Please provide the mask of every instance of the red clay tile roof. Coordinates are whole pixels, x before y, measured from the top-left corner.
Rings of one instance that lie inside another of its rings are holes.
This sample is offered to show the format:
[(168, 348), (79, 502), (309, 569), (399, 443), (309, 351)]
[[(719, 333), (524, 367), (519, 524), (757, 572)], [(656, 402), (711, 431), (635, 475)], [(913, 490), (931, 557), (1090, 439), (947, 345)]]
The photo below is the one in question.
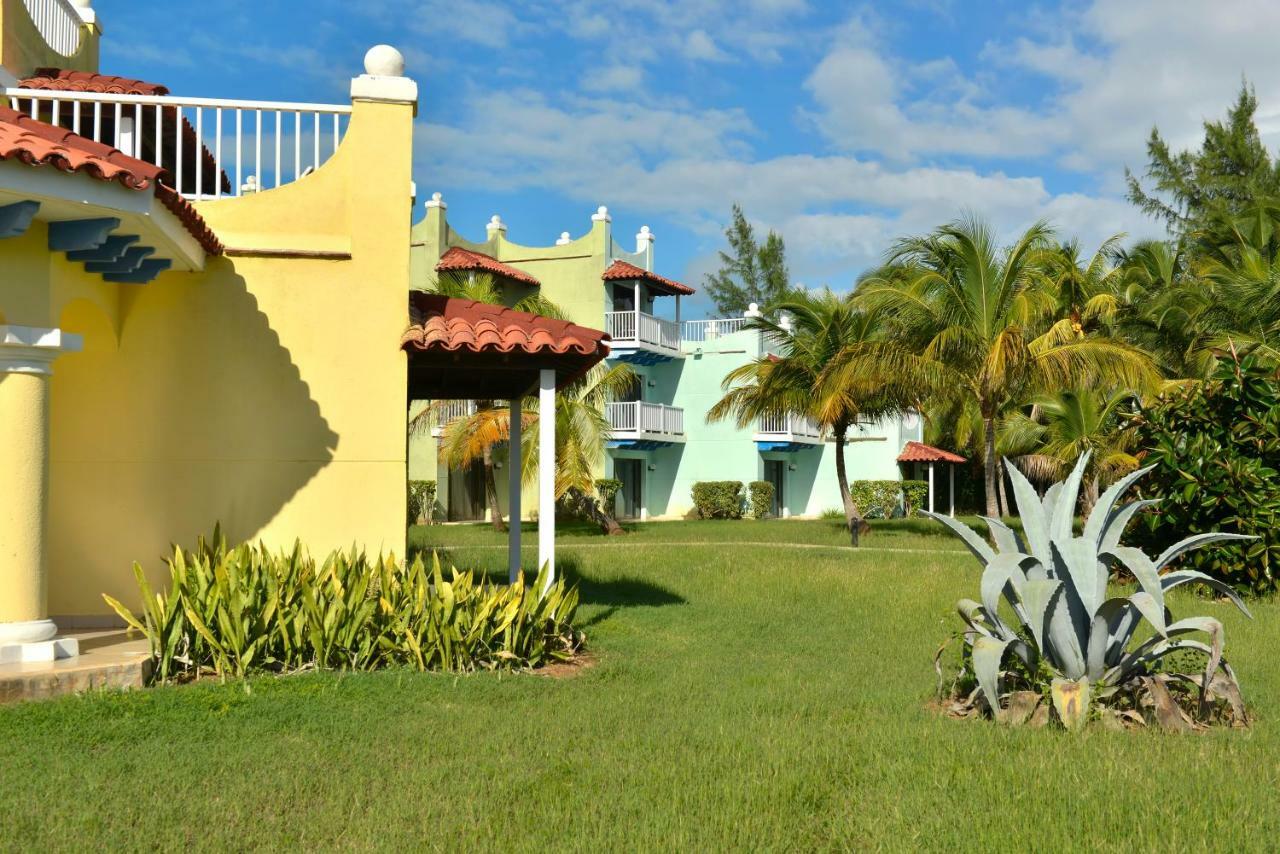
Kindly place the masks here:
[(897, 459), (898, 462), (934, 462), (965, 463), (966, 459), (956, 454), (915, 441), (908, 441)]
[(436, 272), (464, 271), (484, 272), (508, 278), (528, 285), (539, 286), (540, 282), (529, 274), (501, 262), (487, 255), (459, 247), (452, 247), (445, 252), (436, 266)]
[(518, 351), (529, 354), (544, 353), (567, 354), (604, 358), (608, 353), (608, 335), (602, 331), (504, 307), (433, 294), (414, 293), (412, 303), (413, 325), (402, 335), (402, 349), (423, 351), (508, 353)]
[(224, 248), (199, 214), (188, 201), (159, 181), (166, 172), (153, 164), (133, 158), (112, 147), (81, 137), (63, 128), (36, 121), (22, 113), (0, 105), (0, 159), (14, 159), (32, 166), (50, 166), (67, 173), (82, 172), (102, 181), (115, 181), (130, 189), (142, 191), (153, 187), (157, 197), (182, 223), (209, 254), (220, 255)]
[(602, 278), (607, 281), (616, 280), (629, 280), (640, 279), (647, 282), (656, 291), (669, 294), (692, 295), (696, 293), (694, 289), (677, 281), (666, 278), (624, 261), (618, 259), (603, 273)]
[(84, 172), (104, 181), (117, 181), (129, 189), (144, 190), (151, 186), (163, 171), (157, 166), (128, 156), (109, 146), (84, 138), (62, 128), (36, 121), (21, 112), (0, 106), (0, 159), (16, 159), (33, 166), (49, 165), (63, 172)]
[(170, 94), (170, 90), (162, 85), (133, 79), (95, 73), (48, 67), (42, 67), (35, 70), (30, 77), (20, 80), (18, 85), (22, 88), (62, 91), (71, 91), (148, 96), (161, 96)]

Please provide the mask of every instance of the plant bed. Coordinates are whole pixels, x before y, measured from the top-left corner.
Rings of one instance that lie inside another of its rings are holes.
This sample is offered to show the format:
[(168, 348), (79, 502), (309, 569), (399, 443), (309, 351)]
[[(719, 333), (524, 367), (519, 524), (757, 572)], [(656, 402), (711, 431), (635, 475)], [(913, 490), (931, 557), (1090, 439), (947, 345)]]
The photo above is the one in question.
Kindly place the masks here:
[[(960, 662), (948, 681), (941, 665), (945, 642), (935, 657), (944, 712), (959, 717), (987, 717), (1013, 724), (1054, 722), (1075, 731), (1094, 719), (1114, 728), (1156, 726), (1169, 731), (1202, 730), (1214, 725), (1247, 726), (1248, 716), (1235, 675), (1223, 657), (1224, 633), (1221, 622), (1208, 616), (1173, 619), (1166, 602), (1169, 591), (1187, 584), (1203, 584), (1225, 596), (1248, 617), (1249, 611), (1229, 585), (1197, 570), (1164, 571), (1185, 552), (1217, 541), (1250, 539), (1233, 533), (1207, 533), (1190, 536), (1169, 547), (1154, 561), (1140, 550), (1119, 544), (1125, 527), (1148, 502), (1138, 501), (1118, 506), (1119, 497), (1149, 469), (1123, 476), (1099, 498), (1078, 537), (1072, 525), (1088, 454), (1084, 454), (1067, 480), (1051, 486), (1042, 499), (1012, 463), (1007, 465), (1024, 530), (1019, 534), (998, 520), (986, 519), (995, 549), (965, 525), (940, 514), (927, 514), (956, 532), (983, 565), (979, 601), (963, 599), (956, 606), (963, 622)], [(1112, 570), (1131, 573), (1139, 589), (1126, 595), (1107, 591)], [(1150, 634), (1137, 631), (1146, 624)]]

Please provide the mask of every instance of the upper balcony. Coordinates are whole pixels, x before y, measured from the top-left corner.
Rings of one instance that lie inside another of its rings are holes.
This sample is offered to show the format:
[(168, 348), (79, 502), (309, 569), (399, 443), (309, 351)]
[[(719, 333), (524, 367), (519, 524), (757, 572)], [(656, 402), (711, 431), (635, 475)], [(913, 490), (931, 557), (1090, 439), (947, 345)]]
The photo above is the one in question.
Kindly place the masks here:
[(472, 400), (446, 400), (435, 402), (436, 409), (433, 415), (433, 424), (431, 430), (432, 437), (437, 438), (442, 436), (445, 428), (451, 423), (457, 420), (467, 418), (475, 414), (477, 410), (476, 402)]
[(764, 416), (758, 420), (753, 438), (760, 451), (794, 451), (822, 445), (824, 440), (821, 429), (811, 419), (790, 413)]
[[(674, 321), (664, 319), (636, 310), (624, 311), (605, 312), (605, 330), (612, 338), (611, 347), (614, 351), (636, 349), (644, 349), (669, 358), (680, 356), (680, 325)], [(637, 358), (629, 361), (643, 361)]]
[(674, 444), (685, 443), (683, 408), (639, 401), (610, 402), (605, 407), (611, 430), (610, 447), (643, 450)]
[(17, 87), (0, 88), (0, 102), (45, 123), (55, 125), (167, 170), (171, 186), (191, 201), (241, 196), (289, 184), (310, 175), (337, 152), (353, 111), (350, 104), (325, 104), (182, 97), (172, 96), (164, 86), (85, 73), (64, 71), (40, 74), (21, 81)]

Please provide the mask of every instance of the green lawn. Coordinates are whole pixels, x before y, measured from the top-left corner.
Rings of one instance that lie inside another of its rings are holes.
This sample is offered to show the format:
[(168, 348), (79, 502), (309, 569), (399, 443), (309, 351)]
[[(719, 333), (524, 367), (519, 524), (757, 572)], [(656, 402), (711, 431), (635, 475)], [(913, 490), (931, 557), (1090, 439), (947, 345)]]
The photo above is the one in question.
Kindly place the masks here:
[[(655, 523), (614, 541), (570, 530), (559, 544), (562, 563), (583, 585), (582, 621), (599, 664), (568, 680), (526, 675), (315, 674), (226, 685), (206, 684), (0, 708), (0, 848), (357, 848), (677, 850), (858, 848), (980, 850), (1271, 848), (1280, 836), (1280, 660), (1275, 654), (1280, 604), (1258, 603), (1252, 624), (1227, 606), (1183, 598), (1173, 607), (1211, 613), (1226, 622), (1229, 656), (1260, 719), (1252, 731), (1193, 737), (1090, 731), (1081, 737), (939, 718), (924, 708), (933, 686), (932, 653), (955, 624), (953, 600), (976, 592), (976, 564), (953, 541), (898, 524), (878, 528), (858, 553), (842, 547), (838, 522)], [(481, 527), (442, 526), (413, 532), (418, 546), (447, 546), (454, 561), (501, 571), (504, 540)], [(783, 536), (823, 548), (777, 548)]]

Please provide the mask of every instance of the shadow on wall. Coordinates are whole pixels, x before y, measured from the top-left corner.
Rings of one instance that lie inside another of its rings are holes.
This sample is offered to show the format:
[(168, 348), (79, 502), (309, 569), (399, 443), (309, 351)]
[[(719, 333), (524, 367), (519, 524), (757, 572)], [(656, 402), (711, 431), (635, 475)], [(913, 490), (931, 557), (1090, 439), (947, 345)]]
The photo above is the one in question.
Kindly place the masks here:
[(293, 360), (229, 259), (212, 259), (205, 275), (170, 273), (145, 286), (121, 288), (119, 344), (111, 322), (94, 303), (77, 299), (63, 308), (61, 326), (84, 336), (83, 352), (61, 356), (55, 367), (51, 399), (50, 612), (56, 615), (102, 614), (102, 592), (130, 603), (138, 598), (130, 564), (139, 560), (154, 580), (163, 568), (158, 559), (176, 542), (188, 546), (219, 521), (230, 540), (255, 537), (333, 457), (338, 443)]

